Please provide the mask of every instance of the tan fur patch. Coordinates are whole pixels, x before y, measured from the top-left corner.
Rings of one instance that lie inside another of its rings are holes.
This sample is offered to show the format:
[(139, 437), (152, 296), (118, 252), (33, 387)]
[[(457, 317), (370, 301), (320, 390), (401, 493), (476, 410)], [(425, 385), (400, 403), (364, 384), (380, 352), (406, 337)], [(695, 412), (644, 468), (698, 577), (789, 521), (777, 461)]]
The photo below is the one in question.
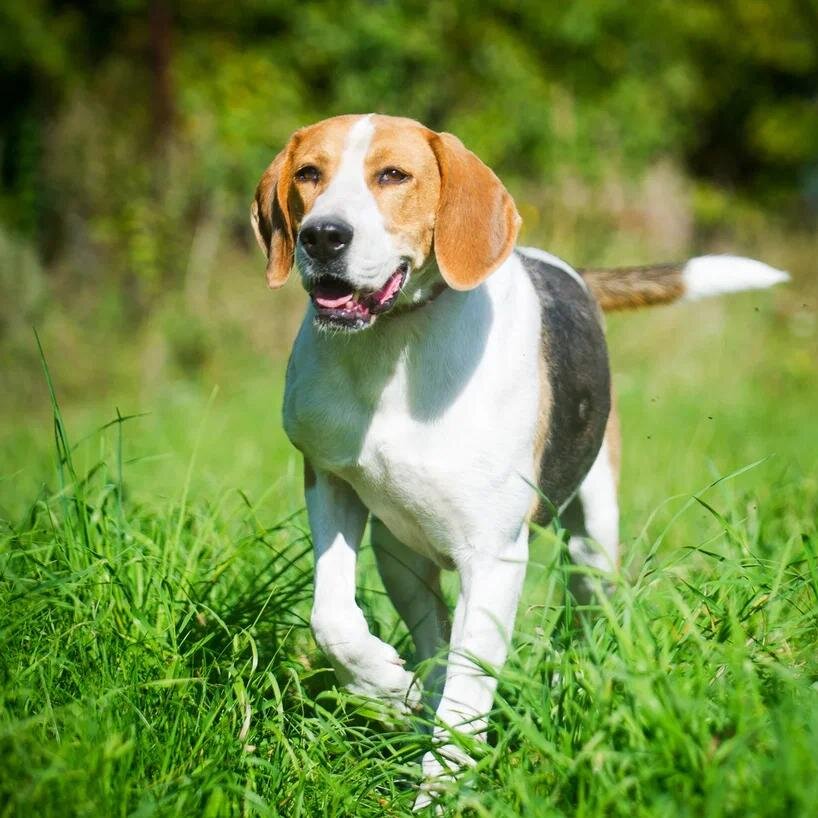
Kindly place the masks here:
[(684, 286), (682, 280), (682, 264), (671, 264), (605, 269), (585, 269), (579, 271), (603, 311), (613, 311), (674, 302), (684, 295)]
[(609, 462), (613, 473), (615, 483), (618, 487), (621, 462), (621, 442), (620, 425), (616, 405), (616, 398), (614, 390), (612, 388), (611, 397), (611, 408), (605, 432), (605, 440), (607, 441)]
[[(428, 140), (428, 130), (413, 120), (375, 115), (373, 122), (375, 129), (369, 151), (365, 160), (366, 181), (384, 218), (386, 229), (393, 236), (401, 254), (410, 256), (416, 268), (422, 266), (431, 252), (441, 183), (437, 162)], [(378, 178), (383, 169), (395, 167), (410, 177), (399, 183), (379, 183)]]
[[(534, 440), (534, 467), (533, 472), (535, 479), (540, 475), (541, 463), (548, 437), (552, 403), (552, 390), (548, 372), (547, 353), (543, 343), (539, 357), (539, 398), (537, 418), (537, 423)], [(542, 498), (536, 493), (527, 518), (530, 521), (537, 518)]]
[(251, 207), (251, 221), (257, 241), (267, 257), (266, 273), (268, 285), (272, 288), (277, 288), (287, 281), (293, 261), (295, 234), (289, 216), (286, 201), (279, 196), (279, 180), (289, 178), (289, 159), (294, 137), (288, 144), (275, 158), (265, 171), (257, 187), (255, 197)]
[(316, 182), (291, 179), (288, 200), (296, 233), (302, 220), (309, 212), (318, 196), (327, 188), (339, 167), (347, 135), (351, 128), (360, 117), (355, 115), (345, 115), (325, 120), (297, 131), (297, 142), (292, 152), (291, 169), (293, 176), (302, 168), (309, 166), (315, 166), (320, 173), (320, 179)]
[(451, 134), (429, 132), (430, 145), (436, 156), (441, 178), (441, 188), (434, 239), (436, 260), (443, 276), (449, 286), (457, 290), (467, 290), (476, 287), (492, 273), (510, 254), (515, 244), (521, 221), (512, 198), (499, 179), (482, 161)]
[[(251, 221), (258, 242), (268, 257), (267, 275), (268, 285), (276, 289), (285, 283), (292, 268), (295, 240), (301, 221), (323, 189), (327, 186), (339, 164), (347, 131), (359, 117), (355, 116), (341, 116), (296, 131), (282, 150), (265, 171), (259, 183), (251, 210)], [(318, 183), (295, 180), (294, 173), (307, 165), (314, 165), (322, 173)]]

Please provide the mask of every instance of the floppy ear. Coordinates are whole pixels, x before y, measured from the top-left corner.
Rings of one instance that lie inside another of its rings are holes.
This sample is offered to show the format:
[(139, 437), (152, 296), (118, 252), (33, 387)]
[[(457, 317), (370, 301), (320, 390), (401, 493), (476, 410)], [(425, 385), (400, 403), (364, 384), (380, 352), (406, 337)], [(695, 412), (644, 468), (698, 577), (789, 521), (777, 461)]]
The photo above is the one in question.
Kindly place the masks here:
[(441, 178), (441, 188), (437, 211), (434, 239), (435, 256), (442, 275), (449, 286), (457, 290), (467, 290), (476, 287), (501, 265), (511, 252), (515, 244), (521, 221), (512, 198), (498, 178), (482, 161), (451, 134), (431, 132), (430, 143), (437, 159)]
[(287, 280), (294, 262), (294, 249), (295, 239), (288, 204), (291, 182), (291, 158), (294, 141), (292, 138), (287, 146), (275, 158), (265, 171), (258, 185), (254, 200), (251, 205), (251, 222), (257, 241), (267, 257), (266, 273), (268, 286), (274, 289), (281, 287)]

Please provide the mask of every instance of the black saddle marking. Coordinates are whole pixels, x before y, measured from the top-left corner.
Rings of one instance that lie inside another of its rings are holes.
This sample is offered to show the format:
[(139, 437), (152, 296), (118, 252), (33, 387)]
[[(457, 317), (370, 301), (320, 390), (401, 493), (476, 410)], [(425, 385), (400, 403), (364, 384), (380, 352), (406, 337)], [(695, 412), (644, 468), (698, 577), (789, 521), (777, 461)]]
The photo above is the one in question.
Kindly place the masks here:
[(589, 292), (566, 271), (539, 259), (517, 252), (540, 299), (542, 332), (541, 353), (546, 358), (552, 398), (549, 428), (539, 468), (538, 488), (548, 502), (541, 501), (534, 517), (536, 523), (545, 524), (551, 520), (553, 508), (558, 508), (570, 498), (588, 472), (602, 444), (611, 404), (610, 374), (607, 350), (599, 309)]

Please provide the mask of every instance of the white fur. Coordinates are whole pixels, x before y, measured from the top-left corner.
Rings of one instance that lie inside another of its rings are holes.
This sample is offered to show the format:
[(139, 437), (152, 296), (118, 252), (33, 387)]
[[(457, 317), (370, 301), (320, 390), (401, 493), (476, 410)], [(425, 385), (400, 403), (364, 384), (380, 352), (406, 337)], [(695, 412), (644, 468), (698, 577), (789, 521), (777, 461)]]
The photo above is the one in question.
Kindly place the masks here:
[(585, 291), (589, 290), (587, 284), (580, 274), (564, 260), (546, 251), (532, 247), (517, 247), (518, 251), (530, 257), (534, 258), (561, 269), (577, 281)]
[(619, 513), (618, 509), (616, 481), (610, 457), (609, 445), (606, 437), (588, 474), (580, 485), (579, 495), (583, 508), (586, 532), (605, 549), (606, 564), (602, 566), (606, 570), (613, 570), (618, 562)]
[[(590, 567), (603, 574), (610, 574), (617, 569), (619, 562), (619, 512), (616, 479), (610, 457), (609, 443), (606, 436), (591, 468), (578, 490), (578, 497), (582, 510), (583, 524), (581, 530), (572, 533), (568, 547), (571, 558), (576, 565)], [(578, 573), (572, 577), (571, 590), (579, 602), (584, 603), (591, 601), (596, 580), (592, 575)]]
[(518, 259), (512, 256), (483, 286), (466, 293), (446, 292), (417, 312), (377, 323), (366, 332), (339, 338), (315, 330), (310, 319), (303, 322), (289, 366), (284, 412), (285, 429), (315, 467), (341, 477), (401, 541), (439, 563), (454, 565), (462, 552), (471, 553), (483, 538), (495, 507), (507, 537), (515, 537), (531, 501), (528, 482), (534, 479), (530, 445), (536, 420), (539, 377), (538, 368), (539, 304), (531, 284)]
[[(496, 683), (480, 666), (503, 666), (527, 563), (527, 514), (534, 500), (534, 446), (539, 394), (539, 301), (520, 260), (513, 254), (488, 281), (470, 292), (446, 291), (420, 310), (382, 322), (359, 334), (334, 338), (314, 328), (309, 313), (295, 343), (288, 370), (284, 410), (285, 430), (318, 474), (315, 485), (306, 492), (317, 562), (313, 624), (318, 642), (327, 653), (342, 681), (354, 690), (395, 703), (408, 710), (417, 705), (417, 689), (392, 648), (370, 634), (355, 600), (355, 558), (368, 510), (385, 523), (395, 541), (429, 564), (456, 569), (462, 578), (448, 654), (448, 669), (437, 713), (440, 724), (483, 737)], [(428, 656), (442, 644), (446, 629), (445, 610), (437, 605), (435, 622), (418, 641), (419, 652)], [(425, 783), (417, 805), (429, 800), (437, 779), (449, 769), (431, 752), (423, 760)], [(443, 727), (437, 733), (445, 755), (459, 764), (466, 759), (446, 741)], [(411, 618), (415, 606), (395, 600)], [(429, 604), (435, 589), (421, 597)]]
[(789, 280), (789, 274), (756, 260), (730, 255), (708, 255), (693, 258), (686, 263), (681, 274), (685, 291), (683, 300), (688, 301), (738, 291), (767, 288)]

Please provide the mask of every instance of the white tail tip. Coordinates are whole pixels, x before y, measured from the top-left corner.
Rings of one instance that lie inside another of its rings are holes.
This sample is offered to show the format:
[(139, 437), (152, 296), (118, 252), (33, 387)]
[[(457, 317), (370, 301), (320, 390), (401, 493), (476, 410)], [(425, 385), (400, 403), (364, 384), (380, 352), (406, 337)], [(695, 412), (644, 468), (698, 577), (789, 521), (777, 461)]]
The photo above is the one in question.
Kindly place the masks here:
[(687, 301), (739, 291), (767, 288), (790, 280), (789, 274), (754, 259), (728, 255), (707, 255), (693, 258), (686, 263), (682, 272), (682, 276), (685, 292), (683, 299)]

